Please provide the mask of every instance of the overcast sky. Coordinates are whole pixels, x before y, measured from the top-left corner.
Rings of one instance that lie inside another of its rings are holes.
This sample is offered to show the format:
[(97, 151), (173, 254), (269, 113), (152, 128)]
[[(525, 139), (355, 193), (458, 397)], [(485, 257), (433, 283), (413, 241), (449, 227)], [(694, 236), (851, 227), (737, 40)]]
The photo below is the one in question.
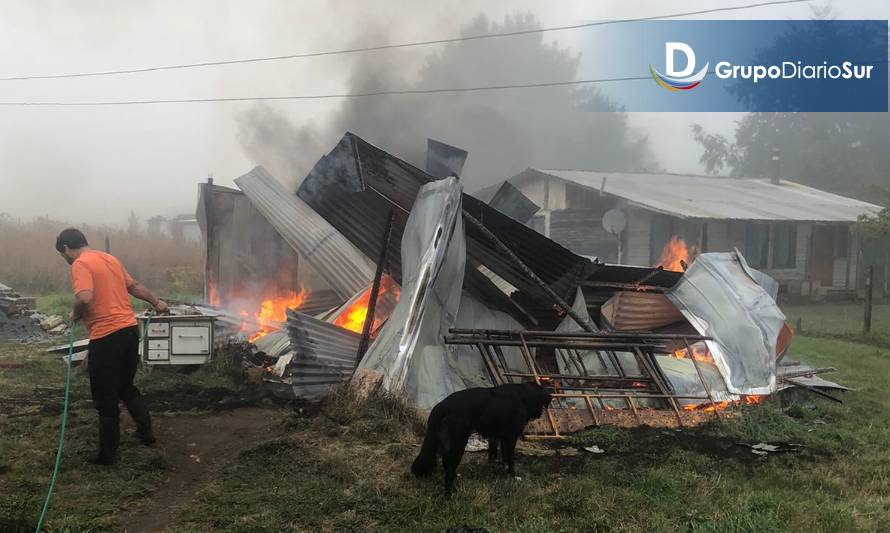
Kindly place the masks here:
[[(236, 1), (216, 0), (192, 1), (2, 0), (0, 4), (0, 77), (115, 69), (274, 55), (381, 43), (357, 41), (359, 35), (394, 42), (443, 38), (457, 35), (462, 25), (482, 12), (494, 21), (518, 12), (532, 12), (545, 27), (595, 20), (644, 16), (749, 3), (745, 0), (722, 2), (699, 0), (581, 1), (550, 3), (529, 0), (363, 1)], [(251, 161), (240, 146), (236, 118), (252, 107), (252, 103), (199, 103), (187, 104), (93, 107), (0, 107), (0, 212), (26, 219), (39, 214), (76, 223), (124, 223), (131, 210), (142, 218), (194, 212), (197, 184), (212, 173), (216, 182), (224, 185), (262, 161)], [(349, 73), (363, 57), (358, 54), (106, 77), (0, 82), (0, 101), (67, 101), (221, 97), (342, 92), (347, 89)], [(688, 125), (698, 121), (712, 130), (730, 134), (736, 114), (631, 114), (631, 125), (647, 135), (660, 165), (669, 171), (700, 172), (698, 147), (693, 143)], [(335, 100), (270, 103), (295, 124), (324, 124), (342, 104)], [(838, 0), (832, 3), (837, 18), (888, 18), (890, 5), (886, 0)], [(808, 3), (716, 15), (710, 18), (809, 18)], [(373, 53), (390, 55), (408, 70), (418, 69), (434, 47)], [(574, 32), (553, 32), (545, 38), (581, 52), (579, 35)]]

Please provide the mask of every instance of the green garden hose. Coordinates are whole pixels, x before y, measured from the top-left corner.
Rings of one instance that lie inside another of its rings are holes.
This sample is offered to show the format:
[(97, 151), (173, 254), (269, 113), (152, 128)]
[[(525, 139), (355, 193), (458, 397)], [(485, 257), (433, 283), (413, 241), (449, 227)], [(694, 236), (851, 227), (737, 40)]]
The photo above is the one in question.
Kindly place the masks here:
[[(53, 492), (60, 466), (64, 442), (65, 431), (67, 420), (72, 363), (74, 344), (74, 322), (69, 325), (69, 344), (68, 353), (66, 361), (66, 377), (64, 393), (62, 418), (61, 422), (60, 435), (53, 472), (47, 494), (35, 531), (35, 533), (40, 533), (44, 523), (52, 497)], [(148, 314), (140, 340), (140, 346), (144, 345), (144, 340), (148, 330), (151, 319), (151, 314)]]
[(46, 517), (52, 496), (60, 465), (63, 448), (69, 401), (69, 395), (74, 342), (74, 322), (69, 325), (69, 343), (68, 354), (66, 362), (66, 379), (64, 392), (63, 409), (59, 442), (55, 459), (55, 463), (50, 483), (45, 501), (38, 522), (35, 533), (40, 533)]

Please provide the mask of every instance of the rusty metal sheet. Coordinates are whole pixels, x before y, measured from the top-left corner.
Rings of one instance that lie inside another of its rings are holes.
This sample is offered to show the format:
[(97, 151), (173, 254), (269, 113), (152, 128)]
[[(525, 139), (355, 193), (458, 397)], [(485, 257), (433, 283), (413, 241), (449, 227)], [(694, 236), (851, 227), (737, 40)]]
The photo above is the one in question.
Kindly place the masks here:
[(616, 293), (602, 306), (601, 311), (603, 317), (612, 328), (617, 331), (653, 331), (676, 322), (684, 321), (683, 315), (662, 293), (622, 291)]

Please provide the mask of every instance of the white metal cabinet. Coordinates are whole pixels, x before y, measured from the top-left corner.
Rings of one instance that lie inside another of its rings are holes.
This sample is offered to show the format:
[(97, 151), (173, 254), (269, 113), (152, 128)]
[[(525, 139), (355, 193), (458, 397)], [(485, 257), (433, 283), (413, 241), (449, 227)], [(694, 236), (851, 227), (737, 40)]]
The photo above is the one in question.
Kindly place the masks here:
[[(163, 316), (153, 316), (148, 323), (147, 330), (139, 349), (144, 364), (149, 366), (158, 365), (200, 365), (212, 360), (214, 341), (214, 318), (201, 315), (165, 315)], [(138, 319), (143, 332), (146, 327), (146, 317), (142, 316)]]
[(171, 329), (172, 348), (171, 353), (174, 355), (207, 354), (210, 350), (210, 326), (178, 326), (174, 325)]

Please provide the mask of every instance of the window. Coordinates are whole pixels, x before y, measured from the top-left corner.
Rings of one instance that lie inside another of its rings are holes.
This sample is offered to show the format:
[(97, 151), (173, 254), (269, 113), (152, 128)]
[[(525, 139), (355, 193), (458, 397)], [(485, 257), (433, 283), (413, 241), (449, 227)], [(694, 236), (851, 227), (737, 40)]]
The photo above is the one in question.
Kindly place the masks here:
[(777, 224), (774, 229), (773, 268), (794, 268), (796, 265), (796, 249), (797, 239), (796, 224)]
[(745, 246), (745, 258), (748, 264), (753, 267), (766, 267), (768, 262), (769, 238), (769, 226), (766, 224), (759, 224), (751, 223), (746, 227)]

